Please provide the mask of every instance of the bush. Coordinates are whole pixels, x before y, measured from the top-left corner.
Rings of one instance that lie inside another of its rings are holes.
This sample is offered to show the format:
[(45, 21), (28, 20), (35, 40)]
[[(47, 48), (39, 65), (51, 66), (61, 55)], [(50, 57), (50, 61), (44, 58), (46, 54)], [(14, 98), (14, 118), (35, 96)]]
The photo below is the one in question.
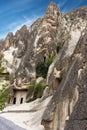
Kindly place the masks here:
[(0, 68), (0, 73), (3, 73), (5, 69), (2, 65)]
[(5, 76), (5, 80), (7, 80), (11, 81), (12, 79), (12, 75), (9, 74)]
[[(7, 103), (9, 97), (10, 91), (9, 87), (8, 89), (8, 84), (6, 83), (2, 85), (2, 90), (0, 90), (0, 110), (3, 110), (5, 106), (5, 103)], [(0, 54), (0, 77), (4, 77), (3, 74), (3, 73), (5, 69), (2, 65), (1, 67), (3, 56), (3, 54)], [(3, 78), (0, 78), (1, 83), (3, 80)]]
[(35, 85), (32, 85), (28, 86), (28, 92), (29, 96), (33, 96), (31, 97), (33, 98), (29, 99), (29, 102), (35, 100), (36, 98), (40, 98), (42, 96), (44, 88), (46, 87), (44, 86), (43, 85), (39, 83), (35, 83)]
[(3, 54), (0, 54), (0, 73), (4, 73), (3, 72), (5, 68), (2, 66), (1, 67), (3, 56)]
[(46, 78), (49, 66), (50, 66), (53, 61), (54, 57), (55, 56), (52, 56), (48, 58), (45, 62), (43, 61), (38, 63), (36, 69), (36, 75), (37, 77), (41, 77)]
[(6, 83), (4, 84), (2, 84), (3, 89), (4, 89), (10, 84)]
[(0, 54), (0, 61), (2, 61), (3, 55), (4, 54)]
[(38, 83), (36, 83), (34, 87), (34, 98), (38, 98), (36, 97), (40, 98), (42, 96), (44, 88), (45, 88), (42, 84)]
[(5, 87), (8, 85), (6, 84), (7, 85), (3, 85), (3, 88), (4, 89), (0, 90), (0, 110), (3, 110), (5, 106), (5, 104), (8, 100), (9, 99), (10, 89)]
[(28, 94), (31, 95), (32, 95), (32, 94), (34, 90), (34, 85), (30, 85), (26, 88), (28, 88)]
[(48, 69), (48, 68), (45, 62), (42, 62), (38, 63), (38, 64), (36, 68), (36, 76), (38, 77), (42, 77), (46, 78), (47, 73)]

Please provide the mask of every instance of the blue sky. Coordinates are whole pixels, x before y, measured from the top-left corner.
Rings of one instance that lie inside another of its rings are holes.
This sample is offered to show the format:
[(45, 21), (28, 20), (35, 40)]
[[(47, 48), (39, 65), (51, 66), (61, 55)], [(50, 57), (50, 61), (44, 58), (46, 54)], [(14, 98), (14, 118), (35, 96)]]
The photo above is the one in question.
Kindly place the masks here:
[(43, 16), (48, 5), (51, 1), (55, 2), (59, 7), (63, 13), (67, 12), (76, 8), (83, 6), (87, 6), (87, 0), (0, 0), (0, 39), (5, 37), (8, 33), (9, 32), (13, 32), (15, 33), (17, 29), (18, 29), (25, 24), (29, 26), (38, 18)]

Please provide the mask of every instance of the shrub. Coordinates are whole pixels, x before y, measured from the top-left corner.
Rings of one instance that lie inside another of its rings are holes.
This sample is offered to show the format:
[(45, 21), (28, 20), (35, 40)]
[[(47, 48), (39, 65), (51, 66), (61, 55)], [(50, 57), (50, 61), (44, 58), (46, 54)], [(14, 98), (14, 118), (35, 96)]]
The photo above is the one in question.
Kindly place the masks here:
[(34, 85), (30, 85), (26, 88), (28, 88), (28, 94), (31, 95), (32, 95), (32, 94), (34, 90)]
[(0, 54), (0, 61), (2, 61), (3, 55), (4, 54)]
[(7, 83), (3, 84), (2, 85), (3, 89), (7, 87), (9, 84)]
[(30, 99), (29, 98), (29, 102), (35, 100), (36, 98), (40, 98), (42, 96), (44, 88), (46, 87), (44, 86), (43, 85), (39, 83), (36, 83), (33, 85), (28, 86), (28, 94), (31, 94), (29, 95), (33, 97)]
[(7, 85), (3, 85), (3, 89), (1, 90), (0, 91), (0, 110), (3, 110), (5, 106), (5, 103), (8, 101), (9, 97), (10, 89), (5, 87), (8, 85), (6, 84)]
[(36, 83), (34, 87), (34, 98), (37, 98), (38, 96), (38, 98), (42, 96), (44, 88), (46, 87), (39, 83)]
[(38, 63), (36, 67), (36, 75), (37, 77), (41, 77), (46, 78), (49, 66), (50, 66), (53, 61), (54, 57), (55, 56), (52, 56), (48, 58), (45, 62), (43, 61)]
[(42, 77), (46, 78), (47, 73), (48, 69), (48, 68), (45, 62), (42, 62), (38, 63), (38, 64), (36, 68), (36, 76), (38, 77)]
[(5, 76), (5, 80), (10, 80), (11, 82), (12, 78), (12, 75), (9, 74)]
[(47, 59), (46, 64), (48, 67), (49, 69), (49, 67), (52, 63), (54, 59), (54, 55), (52, 56), (51, 56)]
[[(2, 85), (2, 89), (0, 91), (0, 111), (1, 109), (2, 111), (5, 106), (5, 104), (8, 100), (10, 92), (10, 89), (8, 88), (8, 84), (6, 83)], [(2, 65), (1, 67), (2, 62), (3, 54), (0, 54), (0, 77), (3, 77), (4, 77), (2, 73), (3, 73), (5, 69)], [(0, 79), (1, 82), (4, 80), (2, 79), (4, 78)]]
[(5, 68), (2, 66), (1, 67), (2, 62), (3, 54), (0, 54), (0, 73), (4, 73), (3, 72)]
[(5, 68), (2, 66), (0, 68), (0, 73), (3, 73)]

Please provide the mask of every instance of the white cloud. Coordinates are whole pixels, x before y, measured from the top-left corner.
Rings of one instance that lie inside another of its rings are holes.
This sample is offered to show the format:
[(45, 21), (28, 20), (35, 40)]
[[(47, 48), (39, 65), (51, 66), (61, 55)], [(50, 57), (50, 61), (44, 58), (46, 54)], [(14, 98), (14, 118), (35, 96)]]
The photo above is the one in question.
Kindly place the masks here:
[(66, 4), (67, 0), (62, 1), (64, 2), (59, 1), (58, 6), (61, 8)]
[(16, 23), (11, 23), (13, 24), (9, 25), (9, 27), (12, 33), (13, 32), (14, 33), (24, 25), (30, 26), (38, 17), (35, 17), (30, 19), (24, 16), (24, 17), (23, 21), (20, 21)]
[(66, 0), (63, 4), (61, 1), (60, 6), (61, 8), (62, 6), (62, 12), (65, 13), (71, 10), (75, 10), (73, 9), (78, 8), (82, 1), (83, 0), (78, 0), (80, 1), (76, 0), (78, 1), (74, 0), (70, 3), (72, 4), (68, 3), (68, 1)]
[(7, 33), (12, 32), (15, 34), (16, 31), (18, 30), (24, 25), (30, 26), (38, 17), (36, 16), (32, 18), (27, 18), (25, 15), (22, 20), (15, 22), (14, 22), (10, 24), (6, 27), (5, 26), (6, 33), (4, 33), (0, 35), (0, 39), (3, 38), (5, 38), (7, 34)]

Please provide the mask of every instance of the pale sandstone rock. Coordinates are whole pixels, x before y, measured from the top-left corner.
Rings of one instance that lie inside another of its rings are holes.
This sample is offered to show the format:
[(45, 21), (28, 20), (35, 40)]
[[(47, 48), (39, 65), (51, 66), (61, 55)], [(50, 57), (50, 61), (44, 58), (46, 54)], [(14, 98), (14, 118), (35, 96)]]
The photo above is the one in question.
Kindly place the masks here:
[[(21, 87), (26, 86), (30, 84), (34, 84), (36, 80), (36, 71), (36, 67), (39, 62), (44, 61), (52, 55), (55, 55), (55, 58), (52, 64), (50, 65), (47, 76), (46, 87), (43, 95), (41, 100), (43, 103), (38, 102), (38, 104), (35, 109), (32, 107), (31, 111), (38, 110), (38, 112), (34, 113), (32, 119), (27, 119), (27, 123), (31, 128), (36, 130), (35, 127), (39, 130), (39, 128), (47, 130), (82, 130), (86, 129), (86, 125), (87, 123), (86, 119), (87, 114), (86, 109), (87, 104), (86, 101), (86, 91), (87, 63), (86, 58), (87, 60), (87, 29), (86, 31), (87, 25), (87, 7), (82, 7), (80, 8), (65, 14), (62, 14), (56, 4), (51, 2), (47, 8), (46, 13), (42, 19), (39, 19), (32, 24), (30, 28), (24, 26), (13, 35), (12, 33), (9, 33), (4, 41), (2, 39), (0, 42), (1, 43), (0, 48), (4, 55), (4, 60), (8, 60), (8, 64), (4, 64), (7, 68), (8, 72), (13, 74), (13, 80), (16, 79), (19, 83)], [(52, 95), (52, 99), (45, 105), (45, 101), (49, 95)], [(57, 54), (57, 43), (60, 43), (60, 48)], [(37, 120), (34, 118), (40, 114)], [(7, 56), (8, 53), (10, 56), (10, 60)], [(20, 107), (14, 110), (20, 110)], [(37, 80), (39, 82), (42, 80), (38, 79)], [(11, 115), (10, 116), (10, 120), (12, 120)], [(37, 125), (33, 126), (36, 122)], [(15, 122), (15, 116), (13, 120)], [(43, 126), (39, 125), (42, 123)], [(42, 107), (44, 110), (43, 112)]]

